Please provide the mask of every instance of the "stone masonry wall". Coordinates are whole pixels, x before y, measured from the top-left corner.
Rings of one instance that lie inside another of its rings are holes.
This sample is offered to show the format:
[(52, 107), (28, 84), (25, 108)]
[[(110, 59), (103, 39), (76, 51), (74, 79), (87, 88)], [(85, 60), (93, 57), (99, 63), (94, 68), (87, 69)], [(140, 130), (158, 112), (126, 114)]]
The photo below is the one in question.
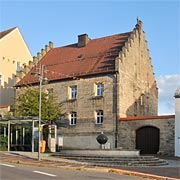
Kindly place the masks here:
[(142, 23), (139, 23), (139, 26), (136, 27), (124, 47), (124, 48), (120, 54), (119, 58), (116, 59), (116, 64), (119, 68), (119, 105), (120, 111), (119, 113), (120, 117), (137, 116), (142, 116), (157, 115), (158, 107), (158, 93), (154, 74), (151, 59), (149, 56), (149, 51), (147, 47), (147, 42), (145, 39), (145, 34), (142, 29)]
[(175, 122), (174, 118), (160, 118), (158, 119), (151, 119), (139, 120), (119, 121), (119, 129), (118, 146), (123, 148), (124, 149), (135, 149), (136, 147), (136, 132), (139, 128), (147, 126), (152, 126), (160, 129), (160, 141), (159, 151), (162, 153), (172, 155), (174, 154), (174, 122)]
[[(58, 134), (62, 134), (64, 137), (64, 147), (71, 148), (75, 146), (79, 148), (90, 148), (90, 144), (92, 145), (91, 148), (100, 147), (96, 142), (96, 137), (102, 132), (109, 135), (114, 137), (115, 128), (116, 112), (116, 99), (114, 91), (116, 92), (115, 87), (115, 76), (110, 74), (108, 75), (103, 75), (94, 77), (84, 78), (77, 80), (73, 80), (63, 81), (56, 83), (46, 85), (44, 88), (48, 89), (49, 88), (53, 88), (54, 94), (58, 99), (56, 100), (60, 103), (63, 103), (63, 111), (67, 113), (66, 119), (69, 120), (69, 114), (72, 112), (77, 112), (77, 120), (76, 125), (69, 125), (65, 128), (61, 126), (58, 130)], [(95, 96), (95, 84), (98, 82), (103, 82), (104, 86), (104, 92), (102, 97)], [(73, 100), (69, 98), (69, 87), (77, 85), (77, 99)], [(98, 110), (103, 110), (103, 124), (96, 124), (95, 113)], [(114, 142), (113, 138), (110, 138), (111, 143), (111, 147), (114, 147)], [(83, 136), (86, 137), (83, 142)], [(94, 142), (93, 146), (90, 142)]]

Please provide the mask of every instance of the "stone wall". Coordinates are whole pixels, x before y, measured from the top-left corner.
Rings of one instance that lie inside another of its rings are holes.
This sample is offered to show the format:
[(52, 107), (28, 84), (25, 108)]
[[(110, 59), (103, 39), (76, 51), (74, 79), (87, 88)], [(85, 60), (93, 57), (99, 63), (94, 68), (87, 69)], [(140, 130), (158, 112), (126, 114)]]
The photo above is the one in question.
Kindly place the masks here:
[(155, 118), (156, 117), (150, 119), (147, 117), (142, 118), (144, 119), (138, 119), (137, 117), (134, 121), (133, 119), (129, 120), (124, 118), (124, 120), (120, 120), (119, 123), (119, 131), (118, 142), (118, 146), (124, 149), (135, 149), (136, 147), (136, 131), (140, 128), (147, 126), (152, 126), (157, 128), (160, 129), (160, 138), (159, 142), (160, 142), (159, 148), (159, 152), (162, 153), (172, 155), (174, 154), (174, 124), (175, 120), (174, 116), (158, 116)]
[(158, 90), (157, 88), (151, 60), (148, 49), (144, 31), (142, 29), (142, 24), (140, 21), (139, 24), (134, 30), (125, 45), (119, 56), (116, 60), (116, 65), (119, 69), (119, 91), (118, 89), (119, 97), (119, 117), (140, 116), (144, 116), (157, 115), (158, 108)]
[[(82, 133), (80, 134), (63, 134), (63, 140), (64, 146), (63, 144), (63, 149), (101, 149), (101, 147), (99, 143), (98, 143), (96, 139), (97, 137), (100, 133)], [(104, 148), (109, 149), (114, 149), (114, 134), (112, 134), (105, 132), (105, 133), (108, 137), (108, 142), (105, 144)], [(58, 132), (61, 133), (61, 131)]]
[[(68, 125), (64, 128), (65, 127), (58, 127), (58, 134), (63, 135), (64, 139), (64, 148), (91, 148), (89, 149), (99, 148), (99, 144), (96, 141), (96, 137), (102, 132), (109, 135), (109, 142), (111, 147), (114, 148), (114, 137), (116, 122), (116, 94), (114, 93), (115, 89), (115, 77), (112, 73), (107, 75), (103, 75), (94, 77), (83, 78), (80, 80), (73, 80), (63, 81), (56, 83), (46, 85), (44, 88), (48, 89), (49, 88), (53, 88), (54, 94), (56, 96), (59, 103), (63, 103), (62, 110), (67, 113), (66, 120), (69, 124), (69, 116), (71, 112), (77, 112), (77, 118), (76, 125)], [(104, 85), (104, 89), (103, 96), (99, 97), (95, 95), (95, 84), (98, 82), (102, 82)], [(69, 88), (72, 86), (77, 86), (77, 99), (69, 99)], [(96, 124), (96, 119), (95, 114), (97, 110), (103, 110), (103, 124)]]

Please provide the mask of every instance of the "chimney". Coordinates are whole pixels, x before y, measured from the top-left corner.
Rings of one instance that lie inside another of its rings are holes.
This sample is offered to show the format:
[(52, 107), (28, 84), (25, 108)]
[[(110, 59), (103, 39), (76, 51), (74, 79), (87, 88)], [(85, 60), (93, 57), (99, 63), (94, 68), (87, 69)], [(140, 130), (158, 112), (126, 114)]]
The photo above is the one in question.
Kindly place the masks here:
[(86, 46), (90, 39), (89, 38), (87, 34), (81, 34), (83, 35), (78, 35), (78, 46), (79, 48), (82, 47)]

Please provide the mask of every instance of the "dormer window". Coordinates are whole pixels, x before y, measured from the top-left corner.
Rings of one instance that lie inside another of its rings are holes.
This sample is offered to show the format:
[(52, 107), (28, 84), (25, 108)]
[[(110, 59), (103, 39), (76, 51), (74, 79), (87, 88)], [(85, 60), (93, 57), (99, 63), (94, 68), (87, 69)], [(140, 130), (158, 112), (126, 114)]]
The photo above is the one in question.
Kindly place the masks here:
[(83, 54), (81, 54), (76, 57), (79, 59), (81, 59), (83, 56)]

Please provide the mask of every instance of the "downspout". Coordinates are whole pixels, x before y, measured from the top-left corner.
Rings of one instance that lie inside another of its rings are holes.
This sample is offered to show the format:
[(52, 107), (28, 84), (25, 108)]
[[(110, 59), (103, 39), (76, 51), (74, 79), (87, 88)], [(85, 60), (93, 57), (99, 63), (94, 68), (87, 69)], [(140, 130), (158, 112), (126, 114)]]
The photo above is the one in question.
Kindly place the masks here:
[(11, 144), (10, 138), (11, 138), (10, 125), (11, 123), (9, 119), (8, 120), (8, 153), (10, 150), (10, 142)]
[(115, 128), (115, 148), (119, 147), (118, 146), (118, 133), (119, 117), (119, 58), (118, 56), (115, 60), (115, 82), (116, 96), (115, 95), (116, 101), (116, 113)]
[(119, 88), (118, 83), (119, 78), (118, 75), (119, 77), (119, 72), (116, 71), (116, 77), (115, 75), (116, 83), (115, 81), (116, 91), (116, 115), (115, 130), (115, 148), (119, 147), (118, 146), (118, 130), (119, 116), (119, 96), (118, 98), (119, 93), (117, 92), (119, 92)]

